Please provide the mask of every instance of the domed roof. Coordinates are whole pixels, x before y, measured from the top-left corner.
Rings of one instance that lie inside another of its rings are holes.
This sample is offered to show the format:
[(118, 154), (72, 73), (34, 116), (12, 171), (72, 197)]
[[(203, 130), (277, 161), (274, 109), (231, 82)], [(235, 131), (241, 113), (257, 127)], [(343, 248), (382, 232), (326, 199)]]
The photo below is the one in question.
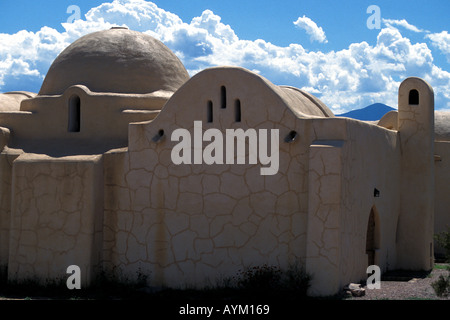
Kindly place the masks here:
[(79, 84), (84, 85), (94, 92), (132, 93), (143, 94), (161, 90), (175, 92), (185, 81), (189, 80), (189, 75), (181, 62), (170, 49), (157, 39), (143, 33), (122, 28), (111, 28), (111, 29), (92, 33), (79, 38), (60, 53), (51, 66), (42, 85), (39, 95), (55, 95), (62, 94), (68, 87)]
[(300, 89), (294, 87), (288, 86), (279, 86), (282, 90), (282, 95), (288, 103), (294, 109), (298, 112), (305, 115), (320, 117), (334, 117), (333, 113), (321, 100), (309, 93)]
[(446, 111), (435, 111), (435, 140), (438, 141), (450, 141), (450, 112)]
[[(440, 111), (436, 110), (435, 113), (434, 125), (435, 131), (435, 141), (450, 141), (450, 112), (446, 111)], [(378, 123), (378, 125), (386, 128), (394, 130), (398, 130), (398, 110), (394, 110), (389, 112), (382, 117)]]
[(14, 91), (10, 92), (0, 93), (0, 112), (7, 111), (20, 111), (20, 105), (22, 100), (32, 98), (36, 96), (36, 93), (29, 92), (25, 91)]

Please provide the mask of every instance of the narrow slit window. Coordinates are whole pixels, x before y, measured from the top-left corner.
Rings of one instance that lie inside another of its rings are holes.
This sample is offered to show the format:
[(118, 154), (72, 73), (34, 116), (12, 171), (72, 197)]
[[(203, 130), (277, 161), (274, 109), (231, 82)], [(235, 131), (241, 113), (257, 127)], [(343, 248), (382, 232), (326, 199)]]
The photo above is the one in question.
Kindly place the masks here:
[(80, 118), (81, 120), (80, 113), (80, 100), (79, 96), (75, 95), (74, 95), (69, 99), (68, 112), (68, 131), (71, 132), (80, 132)]
[(419, 105), (419, 92), (415, 89), (411, 89), (409, 93), (409, 105)]
[(236, 99), (235, 102), (235, 121), (237, 122), (241, 122), (241, 103), (239, 99)]
[(211, 123), (212, 121), (213, 123), (213, 104), (211, 100), (209, 100), (207, 104), (207, 122)]
[(221, 86), (221, 107), (222, 109), (226, 108), (227, 101), (226, 96), (226, 88), (225, 86)]

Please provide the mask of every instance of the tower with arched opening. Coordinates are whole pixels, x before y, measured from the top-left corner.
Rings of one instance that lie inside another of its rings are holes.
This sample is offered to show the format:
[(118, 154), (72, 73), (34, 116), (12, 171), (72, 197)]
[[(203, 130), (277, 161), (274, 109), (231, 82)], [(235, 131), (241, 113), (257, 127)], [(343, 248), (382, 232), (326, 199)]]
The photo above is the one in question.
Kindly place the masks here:
[(434, 95), (433, 90), (429, 84), (420, 78), (411, 77), (403, 81), (399, 88), (398, 105), (398, 128), (401, 144), (401, 172), (400, 211), (398, 223), (397, 246), (399, 268), (421, 270), (428, 270), (432, 268), (433, 262), (434, 175)]

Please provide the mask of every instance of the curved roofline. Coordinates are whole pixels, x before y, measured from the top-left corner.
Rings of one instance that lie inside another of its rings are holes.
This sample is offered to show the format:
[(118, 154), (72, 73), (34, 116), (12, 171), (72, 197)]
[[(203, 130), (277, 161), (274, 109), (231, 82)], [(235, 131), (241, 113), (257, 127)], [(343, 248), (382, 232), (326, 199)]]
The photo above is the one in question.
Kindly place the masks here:
[(435, 113), (435, 140), (438, 141), (450, 141), (450, 112), (448, 111), (444, 111), (436, 110)]
[(27, 91), (8, 91), (10, 92), (5, 92), (2, 94), (16, 94), (26, 96), (28, 98), (32, 98), (36, 96), (38, 94), (36, 93), (35, 93)]
[(9, 91), (11, 92), (0, 93), (0, 112), (5, 113), (3, 112), (19, 111), (21, 110), (21, 106), (23, 101), (27, 101), (32, 99), (36, 97), (36, 94), (32, 92), (24, 91)]
[[(281, 86), (276, 85), (266, 78), (252, 71), (242, 67), (234, 66), (218, 66), (204, 69), (193, 76), (178, 89), (170, 99), (175, 99), (177, 95), (182, 92), (184, 87), (190, 85), (194, 81), (200, 77), (206, 76), (206, 74), (213, 72), (229, 71), (234, 72), (241, 72), (251, 77), (256, 81), (263, 83), (268, 88), (279, 98), (281, 103), (285, 105), (294, 115), (300, 118), (311, 118), (334, 117), (334, 114), (318, 98), (295, 87)], [(301, 103), (307, 103), (311, 105), (307, 105), (303, 109)], [(314, 109), (318, 111), (314, 113), (309, 112)], [(293, 91), (294, 94), (290, 94), (289, 90)]]
[(335, 116), (333, 112), (319, 99), (310, 93), (293, 86), (281, 85), (282, 86), (278, 86), (284, 90), (288, 89), (293, 90), (299, 93), (310, 100), (313, 103), (321, 110), (325, 117), (333, 117)]

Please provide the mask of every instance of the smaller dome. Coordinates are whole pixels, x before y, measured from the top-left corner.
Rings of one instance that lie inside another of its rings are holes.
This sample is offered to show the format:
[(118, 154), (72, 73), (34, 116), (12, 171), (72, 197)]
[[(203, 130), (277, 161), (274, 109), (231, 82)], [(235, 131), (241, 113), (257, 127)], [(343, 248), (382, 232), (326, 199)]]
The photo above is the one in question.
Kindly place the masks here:
[(376, 123), (380, 126), (386, 128), (390, 130), (398, 130), (398, 112), (397, 110), (393, 110), (388, 112)]
[(34, 93), (23, 91), (15, 91), (13, 92), (8, 92), (0, 94), (0, 111), (19, 111), (20, 109), (20, 105), (22, 100), (32, 98), (36, 96), (36, 94)]
[(450, 141), (450, 112), (442, 111), (435, 111), (435, 140), (438, 141)]
[(98, 92), (144, 94), (162, 90), (172, 92), (176, 91), (183, 83), (189, 79), (189, 75), (181, 62), (172, 51), (160, 41), (146, 34), (121, 27), (114, 27), (110, 29), (92, 33), (79, 38), (60, 53), (51, 66), (40, 89), (39, 95), (60, 95), (68, 88), (74, 85), (85, 85), (90, 91)]
[(303, 114), (318, 117), (334, 117), (333, 113), (321, 100), (309, 93), (300, 89), (294, 87), (288, 86), (279, 86), (282, 90), (282, 95), (286, 100), (294, 109)]
[[(434, 137), (435, 141), (450, 141), (450, 112), (446, 111), (435, 111), (435, 116), (434, 125), (435, 133)], [(398, 112), (396, 109), (385, 114), (382, 118), (378, 123), (378, 125), (392, 130), (398, 130)]]

